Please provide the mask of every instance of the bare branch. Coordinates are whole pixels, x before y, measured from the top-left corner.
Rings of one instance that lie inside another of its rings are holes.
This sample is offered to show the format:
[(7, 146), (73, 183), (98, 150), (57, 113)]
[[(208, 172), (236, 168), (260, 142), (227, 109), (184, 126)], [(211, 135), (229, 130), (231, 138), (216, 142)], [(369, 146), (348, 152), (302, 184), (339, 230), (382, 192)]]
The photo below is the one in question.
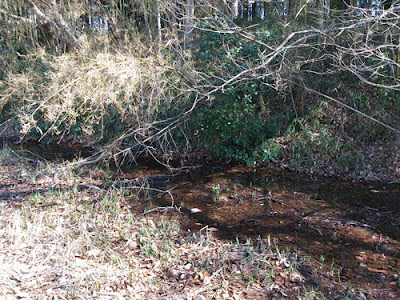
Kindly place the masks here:
[(35, 3), (33, 0), (24, 0), (25, 3), (30, 7), (34, 14), (35, 14), (41, 19), (49, 24), (52, 31), (57, 38), (65, 43), (72, 48), (80, 48), (81, 46), (78, 40), (74, 35), (68, 25), (64, 20), (59, 11), (55, 0), (50, 0), (42, 1), (48, 9), (48, 13), (43, 12)]
[(350, 106), (340, 101), (329, 96), (312, 89), (305, 87), (306, 91), (313, 93), (319, 96), (323, 97), (336, 103), (347, 108), (348, 109), (372, 121), (381, 125), (390, 130), (396, 132), (394, 133), (400, 134), (400, 130), (398, 130), (374, 118)]

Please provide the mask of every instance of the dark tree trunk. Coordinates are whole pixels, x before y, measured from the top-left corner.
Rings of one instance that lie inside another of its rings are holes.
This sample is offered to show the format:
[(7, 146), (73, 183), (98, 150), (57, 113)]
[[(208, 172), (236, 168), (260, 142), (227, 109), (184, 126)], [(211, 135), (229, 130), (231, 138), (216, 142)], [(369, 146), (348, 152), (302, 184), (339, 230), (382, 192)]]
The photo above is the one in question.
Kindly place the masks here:
[(291, 21), (293, 19), (296, 14), (296, 0), (288, 0), (288, 13), (287, 11), (288, 17), (288, 21)]
[(254, 21), (257, 17), (257, 1), (255, 0), (252, 4), (252, 20)]
[(243, 2), (243, 19), (246, 21), (248, 21), (249, 17), (249, 0), (248, 2), (247, 0)]
[(331, 0), (331, 9), (338, 10), (342, 10), (346, 9), (348, 4), (347, 4), (345, 0)]

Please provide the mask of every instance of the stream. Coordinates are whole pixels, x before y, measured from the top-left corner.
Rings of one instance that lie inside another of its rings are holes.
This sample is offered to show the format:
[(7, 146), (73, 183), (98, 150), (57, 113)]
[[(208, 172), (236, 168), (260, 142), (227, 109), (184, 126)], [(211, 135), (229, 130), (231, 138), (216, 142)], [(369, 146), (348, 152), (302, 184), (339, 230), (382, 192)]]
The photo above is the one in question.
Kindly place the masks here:
[[(158, 207), (167, 207), (171, 205), (171, 195), (179, 211), (165, 211), (161, 209), (156, 212), (170, 218), (178, 218), (184, 230), (197, 232), (201, 230), (212, 231), (216, 237), (234, 242), (238, 239), (245, 242), (249, 237), (253, 240), (275, 240), (281, 249), (289, 248), (318, 261), (322, 264), (340, 270), (342, 279), (355, 278), (364, 283), (365, 289), (377, 284), (382, 288), (399, 288), (400, 254), (400, 184), (364, 183), (326, 178), (313, 178), (308, 175), (295, 173), (270, 166), (255, 168), (227, 165), (215, 166), (205, 161), (201, 167), (184, 169), (173, 175), (159, 164), (146, 160), (140, 160), (137, 165), (115, 173), (113, 178), (124, 184), (138, 178), (145, 179), (148, 186), (162, 190), (169, 190), (170, 193), (149, 192), (146, 196), (131, 199), (130, 208), (137, 214)], [(60, 160), (88, 155), (83, 151), (78, 152), (78, 148), (59, 147), (43, 148), (36, 146), (28, 150), (50, 160)]]
[[(215, 167), (209, 166), (175, 176), (159, 176), (160, 170), (156, 167), (140, 165), (123, 175), (125, 179), (147, 176), (150, 185), (157, 188), (171, 191), (175, 204), (183, 212), (177, 216), (186, 230), (197, 232), (206, 228), (212, 231), (216, 237), (234, 242), (238, 239), (244, 241), (251, 237), (253, 241), (271, 239), (276, 241), (280, 248), (298, 251), (303, 255), (311, 257), (327, 267), (340, 269), (343, 280), (357, 278), (367, 289), (378, 283), (380, 287), (393, 288), (393, 282), (398, 282), (400, 266), (400, 184), (362, 183), (324, 178), (316, 178), (270, 167), (254, 168), (233, 166)], [(138, 211), (171, 205), (171, 197), (167, 194), (160, 195), (156, 194), (141, 202), (133, 204), (133, 210)]]

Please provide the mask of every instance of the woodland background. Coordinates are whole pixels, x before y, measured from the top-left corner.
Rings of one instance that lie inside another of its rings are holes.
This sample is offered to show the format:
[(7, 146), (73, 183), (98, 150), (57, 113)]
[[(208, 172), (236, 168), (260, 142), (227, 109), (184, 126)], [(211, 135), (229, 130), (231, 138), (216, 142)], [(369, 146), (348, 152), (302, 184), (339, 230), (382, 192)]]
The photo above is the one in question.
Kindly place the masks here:
[(284, 167), (329, 176), (334, 175), (361, 179), (395, 181), (400, 177), (399, 156), (400, 22), (398, 1), (311, 1), (297, 0), (275, 1), (193, 1), (128, 0), (110, 1), (46, 0), (0, 0), (0, 85), (1, 129), (3, 134), (14, 135), (43, 143), (63, 143), (70, 142), (94, 145), (99, 151), (85, 162), (90, 164), (107, 158), (121, 164), (143, 155), (151, 155), (164, 164), (184, 164), (194, 157), (211, 157), (250, 164), (274, 161)]

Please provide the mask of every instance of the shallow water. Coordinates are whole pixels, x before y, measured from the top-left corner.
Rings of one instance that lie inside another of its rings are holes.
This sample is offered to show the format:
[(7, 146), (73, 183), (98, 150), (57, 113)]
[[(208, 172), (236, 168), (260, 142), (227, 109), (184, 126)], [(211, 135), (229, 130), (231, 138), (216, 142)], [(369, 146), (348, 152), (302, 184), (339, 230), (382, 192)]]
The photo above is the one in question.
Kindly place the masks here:
[[(235, 241), (237, 239), (244, 240), (248, 238), (265, 240), (269, 238), (275, 239), (281, 247), (289, 247), (305, 256), (311, 256), (325, 265), (340, 268), (344, 279), (348, 276), (363, 282), (365, 287), (369, 288), (374, 284), (390, 288), (389, 282), (398, 281), (400, 266), (400, 184), (361, 183), (323, 178), (315, 178), (269, 167), (255, 169), (243, 167), (226, 166), (219, 168), (203, 168), (173, 177), (150, 177), (150, 184), (159, 188), (171, 190), (176, 205), (181, 208), (182, 214), (177, 214), (186, 230), (198, 231), (208, 227), (218, 238)], [(139, 210), (170, 205), (171, 197), (154, 195), (153, 199), (144, 201), (134, 207)], [(128, 178), (159, 174), (158, 168), (140, 166), (123, 174)]]
[(90, 156), (93, 151), (92, 147), (73, 144), (61, 144), (63, 145), (56, 144), (44, 145), (37, 143), (30, 142), (26, 144), (15, 144), (10, 147), (13, 149), (25, 153), (29, 156), (35, 157), (39, 159), (50, 161), (61, 161), (66, 160), (71, 161), (78, 158), (84, 158)]
[[(183, 171), (173, 177), (164, 167), (144, 159), (136, 166), (116, 173), (114, 178), (121, 181), (136, 178), (145, 178), (152, 187), (171, 191), (176, 206), (180, 208), (181, 213), (168, 214), (172, 218), (178, 218), (185, 229), (190, 231), (209, 230), (219, 238), (232, 241), (249, 239), (263, 241), (270, 239), (277, 240), (279, 247), (289, 247), (293, 250), (299, 251), (300, 255), (313, 257), (322, 264), (340, 269), (343, 281), (347, 277), (357, 281), (367, 288), (376, 286), (380, 288), (398, 288), (400, 264), (400, 184), (361, 183), (325, 178), (317, 178), (277, 169), (273, 167), (253, 168), (223, 165), (202, 167)], [(83, 150), (78, 147), (55, 146), (43, 148), (39, 146), (25, 148), (49, 160), (72, 159), (79, 156), (89, 156), (90, 149)], [(137, 213), (156, 207), (163, 207), (171, 205), (171, 198), (166, 194), (153, 193), (142, 199), (131, 198), (132, 209)]]

